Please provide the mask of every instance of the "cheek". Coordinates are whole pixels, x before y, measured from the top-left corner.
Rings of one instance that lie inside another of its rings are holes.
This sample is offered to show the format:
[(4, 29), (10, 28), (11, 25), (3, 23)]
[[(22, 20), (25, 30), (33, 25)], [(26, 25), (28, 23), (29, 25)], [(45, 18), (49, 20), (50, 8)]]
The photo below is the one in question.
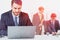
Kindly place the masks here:
[(40, 10), (43, 12), (44, 12), (44, 10)]
[(17, 10), (13, 9), (11, 10), (14, 12)]
[(20, 12), (22, 10), (20, 9), (17, 11)]

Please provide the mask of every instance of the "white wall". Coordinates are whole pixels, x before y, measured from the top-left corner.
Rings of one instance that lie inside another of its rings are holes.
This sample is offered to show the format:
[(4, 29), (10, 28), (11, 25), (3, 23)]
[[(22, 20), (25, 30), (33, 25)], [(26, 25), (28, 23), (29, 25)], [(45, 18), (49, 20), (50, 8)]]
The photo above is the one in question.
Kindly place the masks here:
[[(60, 0), (22, 0), (23, 2), (22, 11), (23, 11), (29, 14), (30, 19), (32, 20), (33, 14), (37, 12), (38, 10), (36, 9), (40, 6), (44, 6), (45, 10), (45, 14), (48, 15), (46, 16), (48, 20), (49, 19), (51, 18), (49, 17), (52, 12), (55, 12), (57, 15), (57, 19), (60, 20), (60, 14), (59, 16), (60, 12)], [(11, 0), (0, 0), (0, 17), (1, 15), (1, 14), (11, 9)]]

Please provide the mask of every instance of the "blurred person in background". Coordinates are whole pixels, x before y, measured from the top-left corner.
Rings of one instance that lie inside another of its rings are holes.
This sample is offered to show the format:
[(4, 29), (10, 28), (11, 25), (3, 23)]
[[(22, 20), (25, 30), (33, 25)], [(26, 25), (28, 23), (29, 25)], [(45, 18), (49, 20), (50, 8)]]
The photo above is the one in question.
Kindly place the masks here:
[(55, 35), (60, 28), (59, 23), (59, 21), (55, 18), (57, 17), (56, 13), (52, 13), (50, 17), (52, 19), (48, 20), (48, 27), (49, 33)]
[(44, 18), (44, 7), (43, 6), (39, 6), (38, 8), (38, 12), (33, 15), (32, 23), (34, 27), (35, 25), (36, 27), (36, 33), (37, 35), (41, 35), (42, 31), (42, 29)]

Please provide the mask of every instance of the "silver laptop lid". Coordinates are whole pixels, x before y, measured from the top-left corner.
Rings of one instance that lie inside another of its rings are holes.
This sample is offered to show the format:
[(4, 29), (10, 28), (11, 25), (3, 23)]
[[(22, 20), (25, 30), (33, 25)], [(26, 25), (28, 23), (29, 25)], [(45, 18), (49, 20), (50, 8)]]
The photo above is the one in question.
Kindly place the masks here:
[(8, 26), (8, 38), (33, 38), (35, 34), (36, 28), (35, 26)]

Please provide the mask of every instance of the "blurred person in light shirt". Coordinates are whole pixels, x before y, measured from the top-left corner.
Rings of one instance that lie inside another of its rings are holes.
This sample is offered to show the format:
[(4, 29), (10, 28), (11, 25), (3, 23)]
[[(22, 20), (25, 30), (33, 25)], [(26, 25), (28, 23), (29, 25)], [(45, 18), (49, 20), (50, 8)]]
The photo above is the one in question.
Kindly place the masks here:
[[(41, 35), (42, 33), (42, 27), (44, 23), (44, 7), (43, 6), (39, 6), (38, 8), (38, 12), (33, 15), (33, 19), (32, 22), (33, 26), (36, 26), (36, 33), (37, 35)], [(44, 30), (44, 29), (43, 28), (43, 30)]]

